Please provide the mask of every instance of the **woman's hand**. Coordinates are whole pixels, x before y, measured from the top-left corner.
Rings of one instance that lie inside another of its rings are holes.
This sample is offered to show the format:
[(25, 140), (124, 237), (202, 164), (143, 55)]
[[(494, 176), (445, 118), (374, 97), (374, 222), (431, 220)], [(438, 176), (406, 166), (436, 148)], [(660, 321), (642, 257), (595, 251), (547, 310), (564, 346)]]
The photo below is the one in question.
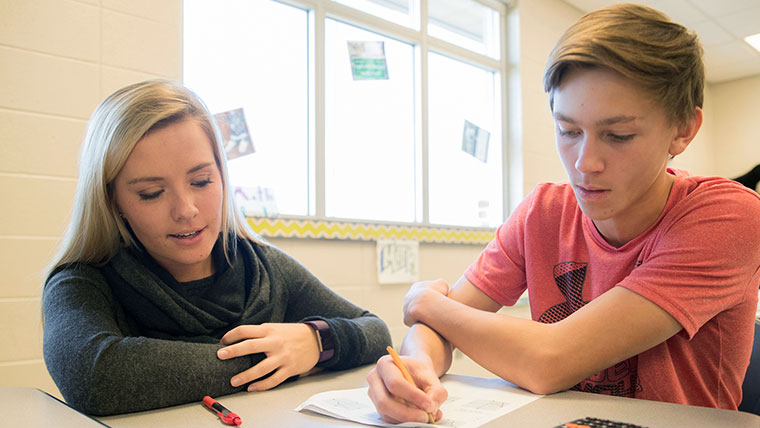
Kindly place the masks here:
[(421, 318), (426, 306), (442, 296), (447, 296), (449, 289), (448, 283), (442, 279), (436, 280), (415, 282), (405, 296), (403, 304), (404, 321), (405, 325), (410, 326), (419, 321), (425, 322)]
[(319, 357), (318, 344), (313, 330), (309, 325), (301, 323), (265, 323), (258, 325), (245, 325), (234, 328), (225, 334), (220, 341), (224, 345), (230, 345), (220, 349), (217, 353), (218, 358), (222, 360), (258, 353), (264, 353), (267, 357), (249, 369), (234, 376), (230, 382), (233, 387), (245, 384), (273, 372), (271, 376), (249, 385), (248, 391), (265, 390), (275, 387), (290, 377), (308, 372), (317, 364)]
[(375, 368), (368, 373), (367, 380), (369, 386), (368, 394), (383, 420), (390, 423), (415, 422), (428, 422), (427, 413), (433, 414), (436, 421), (441, 419), (442, 413), (439, 409), (440, 405), (447, 399), (448, 394), (433, 370), (432, 361), (403, 356), (401, 357), (417, 386), (413, 385), (407, 381), (390, 356), (386, 355), (380, 358)]

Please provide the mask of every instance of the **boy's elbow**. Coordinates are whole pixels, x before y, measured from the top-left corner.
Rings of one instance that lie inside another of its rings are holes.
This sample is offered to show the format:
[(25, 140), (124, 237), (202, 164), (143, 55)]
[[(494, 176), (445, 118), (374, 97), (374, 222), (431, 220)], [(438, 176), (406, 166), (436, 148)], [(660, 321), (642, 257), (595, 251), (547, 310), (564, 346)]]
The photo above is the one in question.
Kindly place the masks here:
[(561, 382), (555, 377), (553, 377), (553, 373), (541, 370), (532, 370), (530, 374), (526, 374), (523, 380), (519, 385), (520, 386), (534, 394), (544, 395), (551, 394), (565, 390), (572, 386)]
[(550, 379), (537, 379), (533, 382), (532, 382), (525, 386), (525, 388), (532, 393), (542, 395), (546, 395), (551, 394), (562, 391), (569, 388), (565, 387)]
[(517, 374), (512, 373), (511, 378), (502, 375), (501, 377), (516, 384), (521, 387), (535, 394), (544, 395), (551, 394), (569, 389), (576, 384), (578, 381), (568, 376), (567, 364), (563, 364), (563, 360), (567, 358), (566, 356), (556, 355), (550, 350), (544, 350), (526, 359), (527, 363), (522, 366)]

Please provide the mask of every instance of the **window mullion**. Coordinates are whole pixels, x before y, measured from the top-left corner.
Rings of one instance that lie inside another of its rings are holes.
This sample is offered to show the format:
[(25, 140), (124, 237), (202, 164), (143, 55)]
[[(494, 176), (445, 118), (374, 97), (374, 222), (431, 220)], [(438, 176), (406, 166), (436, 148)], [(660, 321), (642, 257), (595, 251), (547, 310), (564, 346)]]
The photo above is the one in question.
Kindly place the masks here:
[(520, 202), (523, 196), (523, 169), (521, 123), (520, 125), (521, 116), (516, 113), (520, 111), (520, 81), (518, 64), (519, 60), (519, 14), (512, 4), (503, 14), (501, 20), (502, 24), (500, 29), (502, 40), (506, 41), (502, 46), (502, 94), (502, 134), (504, 143), (502, 176), (504, 193), (502, 217), (504, 221)]
[(315, 144), (314, 150), (315, 164), (315, 212), (317, 218), (325, 218), (325, 103), (325, 20), (326, 16), (323, 3), (318, 3), (314, 9), (315, 18), (314, 23), (314, 80), (315, 84), (314, 97), (314, 118), (315, 128), (314, 132)]
[(421, 175), (422, 181), (422, 224), (430, 224), (429, 182), (429, 152), (428, 93), (428, 42), (427, 29), (428, 15), (427, 11), (428, 5), (428, 0), (419, 0), (420, 14), (420, 87), (421, 116), (420, 120), (421, 132), (421, 165), (422, 171)]

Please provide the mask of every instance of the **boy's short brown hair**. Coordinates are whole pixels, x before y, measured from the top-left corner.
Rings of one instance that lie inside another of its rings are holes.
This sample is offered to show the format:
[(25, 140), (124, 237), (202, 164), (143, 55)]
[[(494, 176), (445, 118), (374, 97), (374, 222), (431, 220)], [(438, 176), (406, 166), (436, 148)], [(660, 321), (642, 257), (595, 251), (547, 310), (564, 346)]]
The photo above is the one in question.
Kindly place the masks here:
[(610, 68), (642, 85), (649, 90), (651, 97), (665, 108), (672, 123), (678, 126), (684, 125), (695, 116), (696, 107), (702, 107), (704, 86), (704, 66), (702, 60), (702, 47), (695, 33), (669, 19), (667, 15), (648, 7), (630, 4), (624, 4), (607, 7), (587, 14), (569, 28), (556, 44), (548, 59), (544, 75), (544, 89), (549, 94), (551, 107), (553, 108), (553, 92), (559, 86), (566, 71), (572, 68), (601, 66)]

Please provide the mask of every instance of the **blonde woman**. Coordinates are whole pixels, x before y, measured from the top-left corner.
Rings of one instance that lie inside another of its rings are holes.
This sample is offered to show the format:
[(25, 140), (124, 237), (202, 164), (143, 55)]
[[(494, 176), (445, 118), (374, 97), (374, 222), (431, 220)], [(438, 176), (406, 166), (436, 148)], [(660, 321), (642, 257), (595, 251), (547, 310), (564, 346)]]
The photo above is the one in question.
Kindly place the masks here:
[(44, 356), (49, 371), (68, 404), (87, 413), (101, 415), (139, 411), (200, 400), (205, 395), (217, 396), (243, 390), (267, 390), (294, 376), (304, 375), (316, 368), (340, 370), (376, 361), (391, 340), (384, 321), (333, 293), (298, 262), (256, 237), (232, 200), (222, 142), (209, 112), (195, 94), (177, 83), (157, 79), (122, 88), (104, 100), (91, 115), (84, 141), (73, 215), (43, 290)]

